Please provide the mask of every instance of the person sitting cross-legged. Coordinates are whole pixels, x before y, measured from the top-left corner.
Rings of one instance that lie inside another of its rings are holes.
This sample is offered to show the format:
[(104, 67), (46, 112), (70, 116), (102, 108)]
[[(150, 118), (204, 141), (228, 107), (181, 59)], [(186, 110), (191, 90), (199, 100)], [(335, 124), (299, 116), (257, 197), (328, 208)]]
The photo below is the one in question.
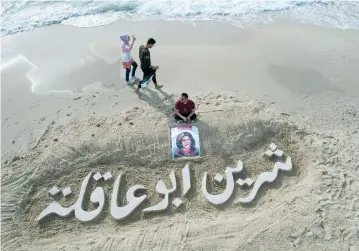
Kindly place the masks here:
[(177, 101), (175, 105), (175, 112), (174, 116), (177, 122), (181, 121), (181, 120), (187, 123), (188, 123), (195, 120), (197, 115), (196, 114), (195, 104), (192, 100), (188, 99), (188, 94), (186, 93), (182, 93), (180, 98), (181, 99)]

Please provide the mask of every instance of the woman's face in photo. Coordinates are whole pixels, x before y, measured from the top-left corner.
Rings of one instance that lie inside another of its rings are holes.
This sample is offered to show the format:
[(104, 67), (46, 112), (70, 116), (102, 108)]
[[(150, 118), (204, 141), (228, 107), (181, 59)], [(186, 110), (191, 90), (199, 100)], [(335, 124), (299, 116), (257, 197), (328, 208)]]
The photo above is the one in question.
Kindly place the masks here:
[(184, 149), (189, 149), (191, 145), (191, 140), (189, 136), (184, 136), (182, 139), (182, 145)]

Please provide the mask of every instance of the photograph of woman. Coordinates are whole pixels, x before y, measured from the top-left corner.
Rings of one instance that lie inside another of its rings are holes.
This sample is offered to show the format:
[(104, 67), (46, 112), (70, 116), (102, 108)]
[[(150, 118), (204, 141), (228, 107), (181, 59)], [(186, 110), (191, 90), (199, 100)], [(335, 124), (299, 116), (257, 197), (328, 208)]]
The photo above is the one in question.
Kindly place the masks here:
[(196, 146), (196, 141), (193, 136), (190, 132), (185, 131), (178, 134), (176, 138), (176, 148), (173, 153), (173, 154), (175, 158), (182, 157), (192, 157), (199, 156), (200, 154), (199, 147)]

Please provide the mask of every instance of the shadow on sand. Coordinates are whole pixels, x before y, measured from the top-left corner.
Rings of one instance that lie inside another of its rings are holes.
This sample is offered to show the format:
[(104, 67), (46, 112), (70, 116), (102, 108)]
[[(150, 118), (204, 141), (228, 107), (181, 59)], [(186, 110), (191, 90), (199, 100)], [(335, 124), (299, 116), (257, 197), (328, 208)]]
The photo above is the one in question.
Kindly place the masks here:
[[(167, 118), (167, 121), (169, 125), (170, 126), (176, 123), (173, 116), (174, 114), (174, 107), (176, 102), (174, 98), (175, 95), (166, 93), (163, 89), (163, 88), (164, 87), (153, 90), (147, 87), (148, 88), (143, 89), (142, 87), (140, 90), (140, 94), (138, 95), (139, 99), (144, 101), (149, 105), (155, 109), (157, 111), (164, 114)], [(131, 88), (135, 90), (137, 88), (138, 82), (134, 83), (136, 84), (130, 86)]]

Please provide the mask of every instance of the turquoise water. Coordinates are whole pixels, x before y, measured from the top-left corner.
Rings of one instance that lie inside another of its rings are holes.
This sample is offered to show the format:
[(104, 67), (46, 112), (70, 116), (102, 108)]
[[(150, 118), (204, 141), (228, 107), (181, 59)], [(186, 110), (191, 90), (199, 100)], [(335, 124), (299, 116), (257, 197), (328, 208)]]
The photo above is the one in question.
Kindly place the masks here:
[(139, 20), (148, 19), (173, 20), (215, 20), (230, 23), (241, 27), (256, 26), (275, 20), (284, 19), (315, 25), (344, 28), (359, 29), (359, 2), (353, 1), (266, 1), (254, 0), (250, 1), (228, 0), (133, 0), (111, 1), (80, 1), (2, 1), (1, 10), (1, 36), (8, 35), (60, 23), (84, 27), (96, 26), (109, 24), (122, 18), (126, 18)]

